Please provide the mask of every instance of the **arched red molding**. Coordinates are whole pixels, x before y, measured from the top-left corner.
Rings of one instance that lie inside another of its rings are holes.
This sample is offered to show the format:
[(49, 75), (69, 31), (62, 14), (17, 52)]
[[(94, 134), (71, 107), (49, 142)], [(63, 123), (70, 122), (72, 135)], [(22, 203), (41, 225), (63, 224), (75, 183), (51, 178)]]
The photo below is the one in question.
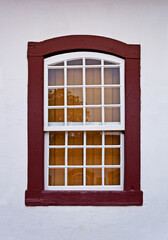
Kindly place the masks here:
[(131, 45), (112, 39), (104, 37), (87, 35), (72, 35), (70, 36), (66, 36), (62, 37), (54, 38), (40, 42), (29, 42), (28, 45), (28, 56), (42, 56), (46, 57), (49, 56), (63, 52), (74, 51), (79, 51), (83, 50), (88, 51), (95, 51), (102, 52), (118, 56), (122, 58), (131, 58), (135, 59), (140, 57), (140, 46), (138, 45)]
[[(143, 194), (140, 188), (140, 45), (127, 44), (116, 40), (104, 37), (87, 35), (74, 35), (55, 38), (39, 42), (29, 42), (28, 45), (28, 184), (25, 196), (25, 203), (27, 206), (58, 205), (80, 205), (109, 206), (117, 206), (142, 205), (143, 199), (142, 201)], [(43, 120), (43, 72), (44, 58), (57, 54), (81, 50), (84, 51), (94, 51), (101, 52), (117, 56), (125, 59), (125, 143), (125, 151), (124, 155), (125, 160), (124, 185), (124, 191), (48, 191), (44, 190), (44, 143)]]

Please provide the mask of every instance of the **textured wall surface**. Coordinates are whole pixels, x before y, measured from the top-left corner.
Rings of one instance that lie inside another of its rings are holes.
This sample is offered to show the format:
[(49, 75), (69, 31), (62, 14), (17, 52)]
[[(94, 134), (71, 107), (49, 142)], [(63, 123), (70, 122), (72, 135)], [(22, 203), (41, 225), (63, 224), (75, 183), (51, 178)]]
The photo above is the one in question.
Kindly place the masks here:
[[(0, 240), (51, 240), (55, 239), (64, 240), (117, 239), (142, 240), (151, 240), (168, 240), (168, 232), (167, 228), (168, 222), (168, 176), (167, 172), (168, 166), (168, 113), (167, 109), (168, 101), (168, 0), (159, 0), (117, 0), (84, 0), (47, 0), (28, 0), (0, 0), (0, 122)], [(144, 203), (142, 207), (24, 207), (24, 194), (27, 184), (27, 64), (27, 41), (40, 41), (54, 37), (72, 34), (89, 34), (110, 37), (128, 43), (141, 44), (141, 164), (141, 183), (144, 194)]]

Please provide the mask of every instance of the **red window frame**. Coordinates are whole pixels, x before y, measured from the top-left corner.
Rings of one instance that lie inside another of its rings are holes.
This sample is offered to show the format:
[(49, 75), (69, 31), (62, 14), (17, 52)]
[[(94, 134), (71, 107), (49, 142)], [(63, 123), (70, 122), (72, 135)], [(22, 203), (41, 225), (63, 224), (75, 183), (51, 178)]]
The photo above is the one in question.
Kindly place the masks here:
[[(78, 205), (83, 206), (119, 206), (142, 205), (143, 201), (143, 193), (140, 189), (140, 45), (126, 44), (122, 42), (108, 38), (88, 35), (74, 35), (55, 38), (40, 42), (29, 42), (28, 45), (28, 185), (25, 194), (25, 202), (26, 206), (43, 206), (56, 205), (63, 206), (67, 205), (72, 206)], [(72, 51), (95, 51), (117, 56), (125, 60), (125, 131), (124, 174), (124, 191), (52, 191), (44, 190), (44, 151), (43, 106), (44, 64), (44, 59), (51, 56)]]

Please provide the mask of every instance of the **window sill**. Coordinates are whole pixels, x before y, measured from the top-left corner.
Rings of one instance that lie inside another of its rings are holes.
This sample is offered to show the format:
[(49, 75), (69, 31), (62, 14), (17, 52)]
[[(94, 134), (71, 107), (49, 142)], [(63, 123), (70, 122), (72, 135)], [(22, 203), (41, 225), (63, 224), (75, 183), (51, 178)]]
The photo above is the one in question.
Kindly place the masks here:
[(139, 190), (137, 191), (52, 191), (44, 190), (40, 192), (30, 191), (26, 190), (25, 195), (25, 202), (26, 206), (141, 206), (143, 203), (143, 192)]

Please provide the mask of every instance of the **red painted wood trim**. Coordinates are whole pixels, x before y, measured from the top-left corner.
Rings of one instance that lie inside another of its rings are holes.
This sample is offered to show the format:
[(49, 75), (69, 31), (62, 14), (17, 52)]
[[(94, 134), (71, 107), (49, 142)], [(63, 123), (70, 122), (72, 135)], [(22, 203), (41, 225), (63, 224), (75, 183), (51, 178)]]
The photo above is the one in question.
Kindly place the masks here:
[(125, 88), (125, 173), (124, 180), (125, 184), (124, 189), (127, 190), (140, 190), (140, 59), (125, 59), (125, 77), (126, 81)]
[(139, 45), (131, 45), (112, 39), (104, 37), (93, 36), (89, 35), (76, 35), (74, 36), (67, 36), (55, 38), (40, 42), (29, 42), (28, 47), (28, 56), (49, 56), (63, 52), (76, 51), (76, 50), (95, 51), (103, 52), (114, 55), (119, 56), (123, 58), (139, 58), (140, 56), (140, 50)]
[[(140, 45), (129, 45), (119, 41), (107, 38), (95, 36), (79, 35), (77, 36), (68, 36), (56, 38), (40, 42), (30, 42), (28, 45), (28, 125), (28, 185), (25, 197), (25, 202), (27, 206), (58, 205), (88, 205), (101, 206), (105, 205), (110, 206), (115, 206), (142, 205), (142, 192), (140, 189)], [(44, 191), (44, 143), (43, 120), (43, 66), (45, 57), (65, 52), (76, 51), (80, 51), (78, 50), (96, 51), (114, 55), (125, 59), (125, 106), (126, 110), (125, 119), (125, 160), (124, 191), (120, 192), (116, 191)]]
[(43, 65), (44, 59), (41, 55), (41, 57), (29, 57), (28, 60), (28, 190), (35, 191), (44, 190), (44, 143), (43, 120)]
[(26, 192), (26, 206), (80, 206), (129, 206), (133, 205), (136, 206), (140, 206), (142, 205), (142, 201), (143, 195), (142, 191), (43, 191), (39, 193), (35, 193), (27, 191)]

